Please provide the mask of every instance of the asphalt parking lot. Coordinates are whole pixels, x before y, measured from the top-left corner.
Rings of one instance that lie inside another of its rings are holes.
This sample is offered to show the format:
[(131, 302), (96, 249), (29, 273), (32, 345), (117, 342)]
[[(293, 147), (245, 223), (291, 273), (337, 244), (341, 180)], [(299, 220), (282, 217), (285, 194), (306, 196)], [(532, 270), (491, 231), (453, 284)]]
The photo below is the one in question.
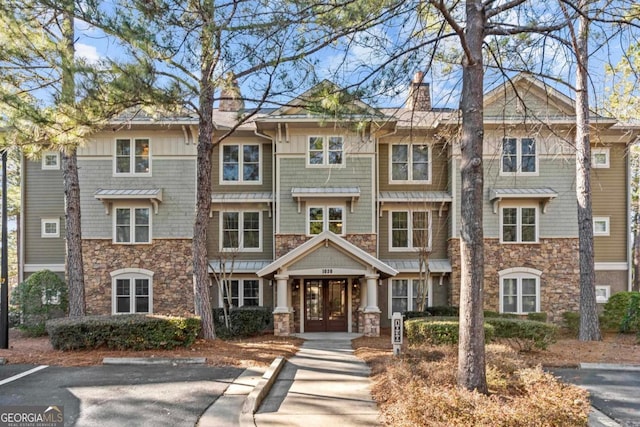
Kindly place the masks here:
[[(204, 365), (133, 365), (78, 367), (42, 367), (23, 365), (2, 365), (0, 369), (0, 406), (37, 405), (64, 406), (64, 426), (80, 426), (84, 427), (101, 426), (194, 426), (203, 413), (244, 369), (231, 367), (211, 367)], [(19, 378), (14, 377), (24, 373), (28, 374)]]
[[(566, 382), (578, 385), (588, 390), (591, 396), (591, 402), (592, 406), (619, 424), (626, 427), (640, 426), (640, 401), (638, 397), (640, 393), (640, 370), (610, 369), (582, 369), (553, 369), (552, 372)], [(589, 425), (604, 425), (594, 423)]]

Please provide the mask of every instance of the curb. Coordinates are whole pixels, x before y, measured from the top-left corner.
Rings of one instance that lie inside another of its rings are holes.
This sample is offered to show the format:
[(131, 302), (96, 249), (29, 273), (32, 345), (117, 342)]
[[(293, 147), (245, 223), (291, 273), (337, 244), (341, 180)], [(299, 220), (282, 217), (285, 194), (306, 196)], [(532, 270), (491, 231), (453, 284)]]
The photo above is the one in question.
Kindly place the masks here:
[(640, 372), (640, 365), (622, 364), (593, 363), (580, 363), (579, 366), (580, 369), (608, 370), (629, 371), (635, 371)]
[(588, 427), (620, 427), (621, 425), (616, 421), (600, 411), (596, 407), (591, 406), (591, 410), (589, 414), (588, 421)]
[(255, 426), (254, 415), (257, 411), (260, 405), (270, 390), (278, 375), (286, 362), (283, 356), (276, 357), (253, 390), (246, 396), (239, 418), (239, 422), (240, 426)]
[(105, 365), (174, 365), (172, 366), (188, 364), (202, 364), (206, 363), (206, 358), (202, 357), (184, 358), (157, 358), (153, 357), (141, 358), (127, 358), (105, 357), (102, 363)]
[(0, 365), (5, 365), (6, 363), (6, 359), (4, 357), (0, 357)]

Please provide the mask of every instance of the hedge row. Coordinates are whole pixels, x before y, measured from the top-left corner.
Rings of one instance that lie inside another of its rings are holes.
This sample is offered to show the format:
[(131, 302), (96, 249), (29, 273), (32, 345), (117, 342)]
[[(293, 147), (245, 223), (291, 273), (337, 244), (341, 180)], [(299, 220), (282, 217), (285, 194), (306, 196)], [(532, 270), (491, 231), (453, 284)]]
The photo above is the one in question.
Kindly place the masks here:
[[(404, 323), (407, 339), (410, 344), (415, 344), (426, 343), (435, 345), (450, 344), (457, 344), (459, 339), (459, 319), (456, 317), (425, 317), (421, 318), (416, 318), (408, 320)], [(494, 334), (495, 328), (490, 324), (484, 323), (485, 342), (490, 342)]]
[(136, 314), (132, 315), (104, 316), (90, 316), (78, 318), (66, 318), (50, 320), (45, 324), (52, 346), (59, 350), (71, 350), (106, 346), (111, 349), (123, 350), (128, 349), (137, 350), (163, 348), (169, 349), (181, 346), (188, 347), (193, 344), (200, 330), (201, 322), (198, 317), (171, 317)]
[(244, 307), (231, 308), (229, 314), (229, 321), (230, 327), (227, 328), (224, 317), (224, 312), (222, 308), (214, 308), (213, 311), (214, 324), (217, 337), (223, 339), (253, 336), (260, 334), (267, 329), (272, 326), (273, 315), (271, 307), (243, 306)]
[[(555, 325), (540, 322), (521, 319), (497, 318), (487, 318), (484, 324), (485, 342), (489, 342), (495, 337), (509, 340), (511, 344), (527, 351), (536, 348), (544, 349), (556, 340), (558, 329)], [(424, 317), (407, 320), (404, 324), (408, 341), (411, 344), (427, 343), (436, 345), (445, 344), (457, 344), (459, 336), (459, 319), (454, 317)]]
[(499, 318), (486, 318), (485, 322), (491, 325), (495, 328), (495, 337), (508, 340), (513, 346), (525, 351), (529, 351), (534, 348), (545, 349), (552, 343), (556, 342), (559, 328), (555, 325), (543, 322), (524, 319)]

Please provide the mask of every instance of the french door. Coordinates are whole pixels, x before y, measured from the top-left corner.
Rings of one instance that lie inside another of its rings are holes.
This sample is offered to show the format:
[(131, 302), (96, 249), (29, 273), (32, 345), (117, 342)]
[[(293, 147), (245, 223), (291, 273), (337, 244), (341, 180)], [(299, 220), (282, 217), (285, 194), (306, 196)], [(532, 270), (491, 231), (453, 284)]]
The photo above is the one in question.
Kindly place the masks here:
[(347, 301), (346, 280), (342, 279), (338, 280), (330, 279), (305, 279), (304, 283), (305, 319), (305, 332), (322, 332), (347, 331)]

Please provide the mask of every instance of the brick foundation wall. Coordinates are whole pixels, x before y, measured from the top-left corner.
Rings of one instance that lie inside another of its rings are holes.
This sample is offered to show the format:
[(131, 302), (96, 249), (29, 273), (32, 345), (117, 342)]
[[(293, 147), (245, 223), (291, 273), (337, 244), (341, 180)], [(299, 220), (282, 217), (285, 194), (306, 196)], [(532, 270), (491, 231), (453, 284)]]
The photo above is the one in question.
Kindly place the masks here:
[[(538, 244), (500, 244), (498, 239), (485, 239), (484, 255), (485, 259), (484, 272), (484, 306), (486, 310), (499, 311), (499, 271), (510, 268), (525, 267), (543, 271), (540, 280), (540, 310), (548, 313), (548, 320), (555, 322), (561, 322), (563, 311), (577, 311), (579, 307), (579, 280), (578, 239), (548, 239), (542, 238)], [(452, 303), (458, 306), (460, 297), (460, 280), (461, 272), (459, 239), (450, 239), (448, 250), (452, 265), (451, 282)]]
[(83, 240), (83, 254), (85, 281), (85, 296), (88, 315), (112, 314), (112, 280), (110, 273), (116, 270), (127, 268), (141, 268), (154, 272), (153, 281), (153, 310), (154, 314), (173, 315), (185, 315), (194, 313), (193, 294), (192, 257), (191, 240), (186, 239), (156, 240), (151, 245), (114, 245), (111, 240)]

